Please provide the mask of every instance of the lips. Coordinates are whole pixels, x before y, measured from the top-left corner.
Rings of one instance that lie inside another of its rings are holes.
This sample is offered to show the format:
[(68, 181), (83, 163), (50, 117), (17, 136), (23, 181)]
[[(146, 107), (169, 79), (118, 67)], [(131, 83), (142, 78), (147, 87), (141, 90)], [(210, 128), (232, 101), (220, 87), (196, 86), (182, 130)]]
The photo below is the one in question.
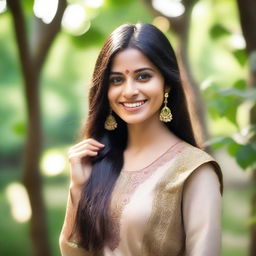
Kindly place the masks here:
[(124, 109), (131, 110), (135, 110), (139, 108), (143, 105), (144, 105), (147, 100), (140, 100), (142, 101), (130, 102), (121, 102), (121, 104), (126, 108)]

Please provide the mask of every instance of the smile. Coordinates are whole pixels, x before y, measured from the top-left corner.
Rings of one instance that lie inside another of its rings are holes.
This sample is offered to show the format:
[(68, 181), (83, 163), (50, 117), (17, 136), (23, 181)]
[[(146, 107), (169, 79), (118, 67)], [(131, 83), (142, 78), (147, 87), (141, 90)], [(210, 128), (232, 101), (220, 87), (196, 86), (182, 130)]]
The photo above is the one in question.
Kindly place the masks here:
[(131, 102), (124, 102), (120, 103), (124, 106), (124, 108), (129, 111), (135, 110), (134, 111), (138, 109), (143, 105), (144, 105), (147, 100), (141, 100), (143, 101)]
[(138, 107), (144, 104), (145, 103), (145, 99), (144, 101), (129, 103), (122, 103), (125, 107), (134, 108)]

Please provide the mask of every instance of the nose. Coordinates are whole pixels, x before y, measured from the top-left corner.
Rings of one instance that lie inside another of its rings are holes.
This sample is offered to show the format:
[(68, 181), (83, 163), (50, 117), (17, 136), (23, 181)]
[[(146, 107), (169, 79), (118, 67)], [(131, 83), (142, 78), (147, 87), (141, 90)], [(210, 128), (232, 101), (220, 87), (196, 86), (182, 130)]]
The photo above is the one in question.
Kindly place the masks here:
[(138, 95), (139, 92), (136, 82), (131, 80), (132, 79), (128, 79), (124, 85), (123, 92), (124, 97), (128, 98), (132, 98)]

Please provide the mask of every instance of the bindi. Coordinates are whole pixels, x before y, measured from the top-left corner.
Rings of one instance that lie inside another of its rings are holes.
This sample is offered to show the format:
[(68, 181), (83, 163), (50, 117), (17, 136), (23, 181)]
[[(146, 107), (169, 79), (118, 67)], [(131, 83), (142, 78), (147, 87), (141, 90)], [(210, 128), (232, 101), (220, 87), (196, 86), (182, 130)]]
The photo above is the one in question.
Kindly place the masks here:
[(126, 73), (128, 75), (130, 72), (127, 68), (125, 71), (125, 75)]

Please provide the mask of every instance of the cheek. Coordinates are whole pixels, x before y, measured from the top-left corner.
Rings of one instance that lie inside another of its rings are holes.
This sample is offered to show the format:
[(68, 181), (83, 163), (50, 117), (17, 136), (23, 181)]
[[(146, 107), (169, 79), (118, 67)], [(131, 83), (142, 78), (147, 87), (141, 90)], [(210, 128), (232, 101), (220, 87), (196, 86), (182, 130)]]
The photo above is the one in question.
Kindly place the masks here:
[(153, 82), (151, 89), (151, 94), (155, 99), (158, 103), (160, 101), (163, 102), (164, 100), (164, 85), (162, 81), (156, 80), (157, 81)]
[(111, 107), (112, 107), (117, 100), (118, 94), (118, 90), (117, 92), (116, 88), (109, 88), (108, 93), (108, 100)]

